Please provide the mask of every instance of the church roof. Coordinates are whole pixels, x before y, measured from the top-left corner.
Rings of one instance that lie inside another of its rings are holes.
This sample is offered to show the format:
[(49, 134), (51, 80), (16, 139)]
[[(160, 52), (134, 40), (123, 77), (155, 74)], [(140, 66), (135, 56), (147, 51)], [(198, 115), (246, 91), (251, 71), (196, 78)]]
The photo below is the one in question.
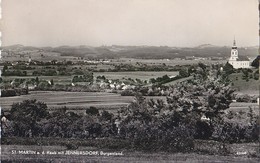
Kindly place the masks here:
[(247, 56), (243, 56), (239, 55), (237, 61), (250, 61), (248, 57)]

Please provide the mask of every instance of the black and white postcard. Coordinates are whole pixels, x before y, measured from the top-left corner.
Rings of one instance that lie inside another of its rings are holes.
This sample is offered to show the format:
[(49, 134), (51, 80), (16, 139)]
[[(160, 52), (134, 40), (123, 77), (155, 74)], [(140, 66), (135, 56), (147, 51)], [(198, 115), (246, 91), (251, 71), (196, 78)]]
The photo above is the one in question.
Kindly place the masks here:
[(260, 162), (259, 75), (259, 26), (259, 0), (2, 0), (0, 25), (1, 37), (0, 69), (1, 147), (1, 162), (38, 162), (42, 163), (79, 162), (155, 162)]

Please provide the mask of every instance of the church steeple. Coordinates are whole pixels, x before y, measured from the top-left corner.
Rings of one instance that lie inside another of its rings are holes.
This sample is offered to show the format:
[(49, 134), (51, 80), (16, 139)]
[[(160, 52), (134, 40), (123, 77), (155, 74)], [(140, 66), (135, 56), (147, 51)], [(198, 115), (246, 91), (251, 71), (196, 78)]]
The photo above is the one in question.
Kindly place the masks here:
[(237, 49), (235, 37), (234, 39), (232, 49)]
[(233, 45), (231, 51), (231, 55), (228, 61), (228, 63), (232, 65), (234, 69), (235, 67), (235, 69), (242, 68), (250, 68), (250, 61), (247, 57), (243, 56), (243, 55), (239, 57), (238, 50), (236, 43), (236, 41), (234, 37)]
[(230, 60), (232, 61), (236, 61), (238, 58), (238, 52), (236, 44), (236, 41), (234, 37), (233, 45), (231, 51), (231, 55)]

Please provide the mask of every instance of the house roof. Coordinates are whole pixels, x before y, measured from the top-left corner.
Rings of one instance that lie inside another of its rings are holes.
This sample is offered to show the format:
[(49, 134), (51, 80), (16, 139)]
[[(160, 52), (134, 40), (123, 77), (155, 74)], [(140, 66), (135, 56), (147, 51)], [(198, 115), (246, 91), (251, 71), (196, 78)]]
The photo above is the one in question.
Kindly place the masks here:
[(248, 57), (246, 56), (239, 55), (237, 61), (250, 61)]

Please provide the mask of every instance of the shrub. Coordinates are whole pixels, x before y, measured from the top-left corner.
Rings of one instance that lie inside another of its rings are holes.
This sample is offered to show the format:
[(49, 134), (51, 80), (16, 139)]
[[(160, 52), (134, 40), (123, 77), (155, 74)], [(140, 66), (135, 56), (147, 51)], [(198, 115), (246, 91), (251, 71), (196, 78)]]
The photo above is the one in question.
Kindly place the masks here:
[(15, 89), (2, 89), (1, 92), (1, 97), (8, 97), (15, 96), (24, 95), (28, 94), (28, 89), (24, 88), (19, 88)]
[(90, 108), (86, 109), (86, 114), (91, 115), (98, 115), (99, 114), (99, 110), (95, 107), (91, 106)]
[(112, 119), (113, 115), (114, 114), (107, 112), (109, 111), (102, 111), (101, 116), (101, 120), (104, 121), (110, 121)]
[(68, 142), (67, 144), (66, 142), (66, 146), (67, 150), (74, 150), (78, 149), (78, 145), (77, 144), (72, 142)]
[(242, 94), (244, 95), (236, 95), (235, 98), (237, 102), (245, 102), (249, 103), (250, 102), (256, 102), (257, 96), (251, 96), (247, 94)]
[(233, 143), (250, 142), (256, 141), (258, 139), (257, 126), (256, 121), (254, 124), (246, 125), (243, 126), (240, 124), (228, 122), (224, 122), (224, 124), (217, 124), (215, 127), (212, 138), (218, 141)]
[(13, 89), (9, 89), (7, 90), (1, 90), (1, 97), (7, 97), (16, 96), (16, 91)]
[(134, 91), (130, 89), (127, 89), (121, 92), (121, 96), (134, 96), (136, 94), (135, 91)]
[(134, 136), (132, 144), (134, 148), (140, 150), (157, 151), (161, 151), (182, 152), (186, 152), (191, 151), (194, 147), (194, 140), (189, 128), (185, 126), (183, 126), (175, 127), (164, 130), (158, 128), (154, 128), (151, 126), (147, 126), (147, 128), (140, 128), (135, 131), (135, 136)]

